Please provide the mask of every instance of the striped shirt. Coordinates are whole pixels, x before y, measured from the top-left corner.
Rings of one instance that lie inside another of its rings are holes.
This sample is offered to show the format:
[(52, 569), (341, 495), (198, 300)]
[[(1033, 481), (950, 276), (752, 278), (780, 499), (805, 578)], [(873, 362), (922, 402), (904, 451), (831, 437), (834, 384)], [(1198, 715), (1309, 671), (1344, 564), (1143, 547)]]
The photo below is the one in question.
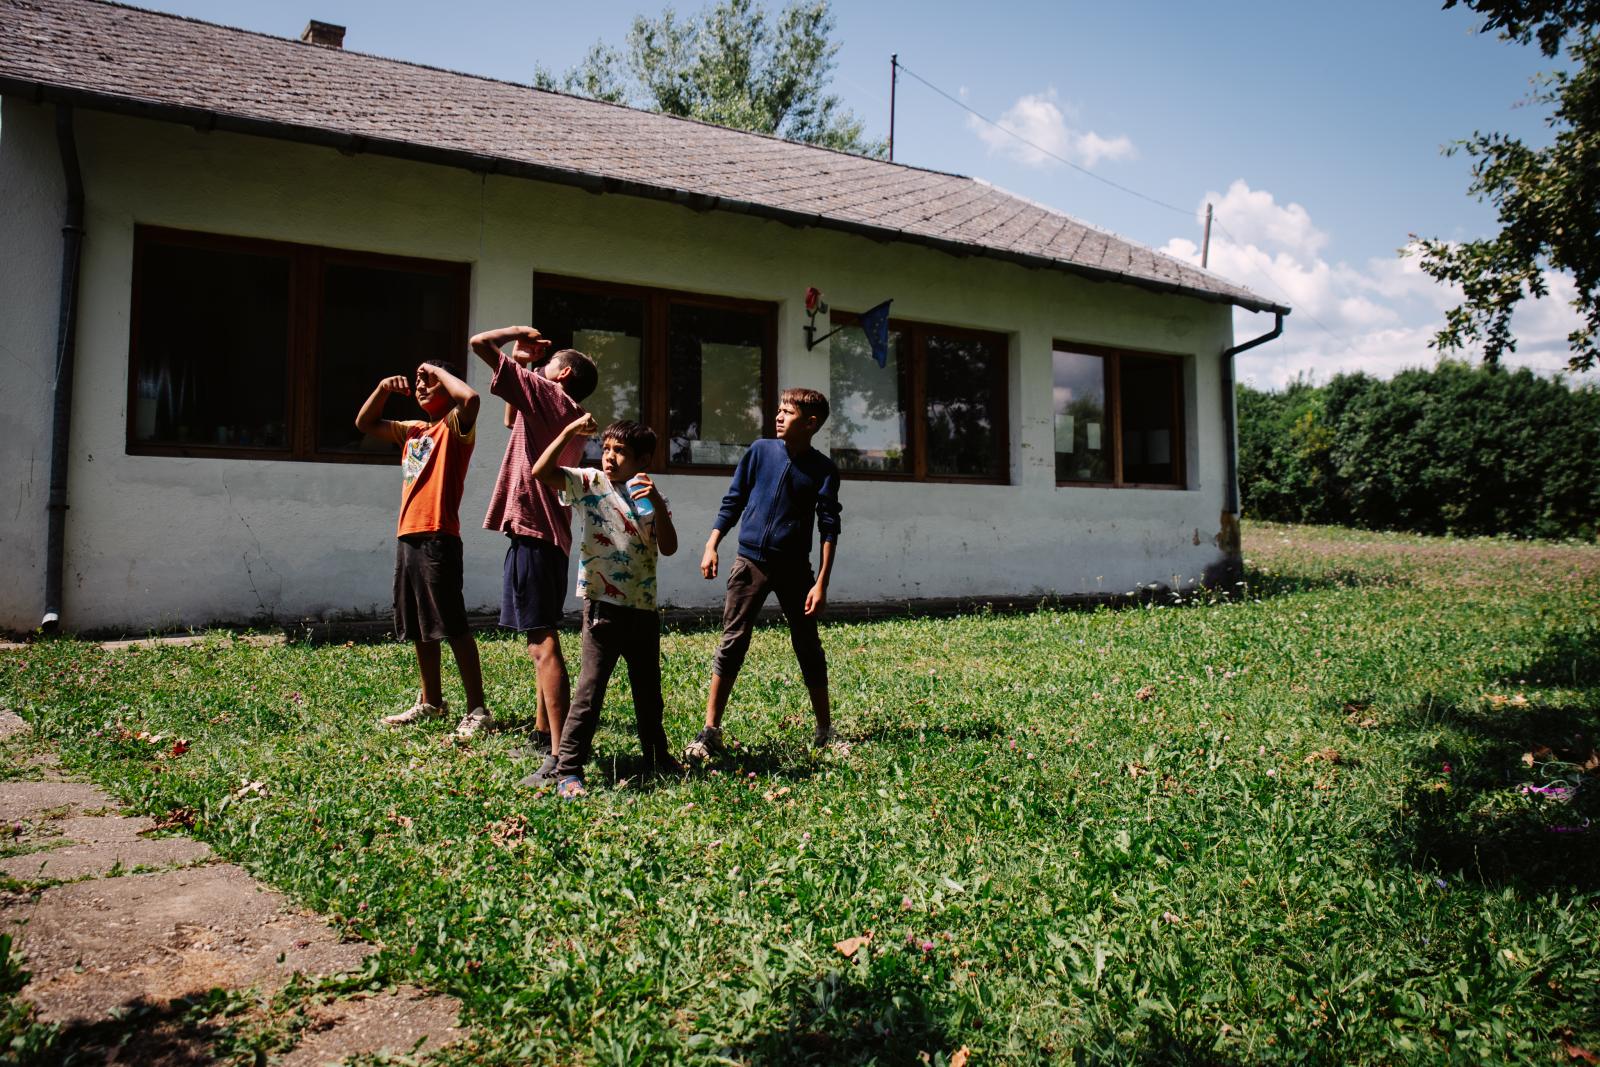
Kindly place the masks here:
[[(490, 392), (510, 404), (516, 414), (483, 525), (486, 529), (543, 540), (555, 544), (562, 552), (571, 554), (571, 509), (560, 504), (557, 492), (533, 478), (532, 467), (561, 429), (586, 412), (559, 384), (551, 381), (538, 370), (528, 370), (503, 354), (490, 383)], [(557, 459), (561, 466), (575, 466), (581, 458), (584, 440), (574, 436)]]

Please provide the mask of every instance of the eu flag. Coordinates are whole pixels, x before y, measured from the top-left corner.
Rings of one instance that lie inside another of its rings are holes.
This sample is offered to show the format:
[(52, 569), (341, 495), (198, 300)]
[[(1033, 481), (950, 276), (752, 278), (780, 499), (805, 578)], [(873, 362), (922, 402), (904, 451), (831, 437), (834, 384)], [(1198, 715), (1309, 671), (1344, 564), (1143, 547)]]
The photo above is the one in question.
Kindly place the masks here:
[(873, 357), (881, 369), (886, 367), (889, 348), (889, 310), (892, 298), (862, 313), (859, 318), (859, 324), (869, 343)]

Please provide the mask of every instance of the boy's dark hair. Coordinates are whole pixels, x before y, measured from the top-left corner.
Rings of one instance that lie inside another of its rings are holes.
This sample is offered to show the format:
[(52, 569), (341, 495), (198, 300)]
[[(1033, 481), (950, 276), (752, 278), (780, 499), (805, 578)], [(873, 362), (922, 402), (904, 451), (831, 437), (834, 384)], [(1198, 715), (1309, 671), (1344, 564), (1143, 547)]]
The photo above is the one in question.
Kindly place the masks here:
[(825, 395), (819, 391), (802, 387), (791, 387), (783, 390), (780, 396), (780, 403), (790, 403), (804, 416), (815, 416), (819, 427), (827, 420), (830, 411), (829, 403)]
[(586, 354), (571, 348), (557, 351), (550, 357), (549, 362), (552, 369), (558, 370), (564, 366), (571, 368), (572, 373), (564, 384), (564, 389), (573, 400), (581, 402), (594, 392), (598, 384), (598, 371), (593, 361)]
[(633, 456), (644, 460), (653, 454), (657, 445), (657, 434), (648, 426), (632, 420), (618, 420), (607, 426), (602, 435), (602, 441), (616, 440), (625, 445)]

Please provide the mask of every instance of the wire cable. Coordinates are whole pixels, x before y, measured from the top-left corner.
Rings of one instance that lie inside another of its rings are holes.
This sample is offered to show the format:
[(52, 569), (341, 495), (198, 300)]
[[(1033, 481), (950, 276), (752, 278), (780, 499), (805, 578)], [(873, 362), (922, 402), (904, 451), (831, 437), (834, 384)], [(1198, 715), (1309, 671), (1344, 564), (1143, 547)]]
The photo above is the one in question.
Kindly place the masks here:
[[(1014, 130), (988, 117), (926, 79), (900, 61), (898, 68), (938, 95), (985, 123), (998, 129), (1030, 148), (1088, 177), (1141, 200), (1191, 219), (1197, 218), (1194, 211), (1178, 207), (1102, 176), (1030, 140)], [(1334, 331), (1309, 311), (1301, 308), (1303, 315), (1346, 349), (1355, 353), (1355, 344)], [(1291, 299), (1287, 289), (1264, 269), (1251, 265), (1246, 268), (1266, 282), (1287, 301)], [(1242, 248), (1246, 246), (1227, 230), (1217, 214), (1213, 212), (1213, 224), (1235, 245)]]

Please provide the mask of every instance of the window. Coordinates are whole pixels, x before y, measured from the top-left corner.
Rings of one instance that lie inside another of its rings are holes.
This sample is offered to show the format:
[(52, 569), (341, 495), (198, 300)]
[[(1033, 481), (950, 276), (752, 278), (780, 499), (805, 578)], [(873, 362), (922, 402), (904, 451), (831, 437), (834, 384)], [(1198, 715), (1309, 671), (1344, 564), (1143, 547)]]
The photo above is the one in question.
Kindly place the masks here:
[[(359, 434), (353, 417), (381, 376), (410, 373), (425, 358), (462, 366), (467, 334), (468, 266), (139, 226), (136, 230), (127, 440), (128, 453), (326, 461), (393, 461), (395, 445)], [(409, 397), (390, 397), (384, 416), (411, 419), (421, 415)]]
[(880, 369), (854, 314), (835, 312), (831, 319), (841, 330), (830, 339), (830, 404), (831, 456), (843, 473), (923, 480), (1007, 481), (1008, 469), (1006, 338), (998, 334), (891, 320), (887, 364)]
[[(559, 348), (572, 347), (594, 358), (601, 377), (597, 391), (583, 403), (602, 425), (621, 418), (640, 420), (658, 430), (665, 459), (656, 457), (658, 468), (727, 470), (738, 462), (751, 441), (770, 431), (776, 412), (775, 378), (776, 308), (773, 304), (587, 281), (543, 274), (535, 276), (534, 325)], [(586, 455), (598, 463), (598, 444), (590, 441)]]
[(1057, 342), (1053, 355), (1053, 401), (1056, 479), (1058, 484), (1175, 487), (1183, 486), (1182, 358), (1129, 352)]

